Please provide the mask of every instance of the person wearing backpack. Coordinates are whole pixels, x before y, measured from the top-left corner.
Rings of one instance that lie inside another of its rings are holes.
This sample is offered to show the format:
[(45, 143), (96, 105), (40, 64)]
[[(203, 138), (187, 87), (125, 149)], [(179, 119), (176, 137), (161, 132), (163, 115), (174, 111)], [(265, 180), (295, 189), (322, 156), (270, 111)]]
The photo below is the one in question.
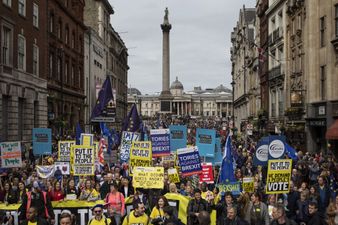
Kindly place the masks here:
[(111, 219), (107, 217), (103, 214), (103, 208), (104, 208), (102, 204), (97, 204), (92, 208), (92, 212), (94, 216), (89, 220), (88, 225), (117, 225), (114, 219)]

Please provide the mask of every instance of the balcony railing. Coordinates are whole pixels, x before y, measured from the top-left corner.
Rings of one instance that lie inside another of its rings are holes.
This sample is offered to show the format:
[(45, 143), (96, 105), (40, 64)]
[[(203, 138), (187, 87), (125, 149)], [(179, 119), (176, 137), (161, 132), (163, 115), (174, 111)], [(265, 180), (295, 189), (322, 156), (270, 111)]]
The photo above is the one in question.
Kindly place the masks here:
[(270, 46), (271, 46), (278, 42), (279, 40), (283, 38), (283, 29), (284, 28), (280, 27), (276, 29), (269, 35), (269, 41), (268, 39), (269, 45)]
[(279, 66), (272, 68), (269, 72), (269, 80), (272, 80), (283, 75), (283, 72), (280, 65)]

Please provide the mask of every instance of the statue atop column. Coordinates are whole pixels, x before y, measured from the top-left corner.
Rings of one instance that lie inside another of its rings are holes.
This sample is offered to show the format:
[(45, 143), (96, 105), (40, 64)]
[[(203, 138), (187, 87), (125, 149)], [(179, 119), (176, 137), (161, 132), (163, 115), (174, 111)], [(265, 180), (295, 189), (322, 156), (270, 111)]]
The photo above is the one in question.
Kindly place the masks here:
[(163, 24), (169, 24), (169, 20), (168, 17), (169, 13), (168, 8), (167, 6), (165, 10), (164, 20)]

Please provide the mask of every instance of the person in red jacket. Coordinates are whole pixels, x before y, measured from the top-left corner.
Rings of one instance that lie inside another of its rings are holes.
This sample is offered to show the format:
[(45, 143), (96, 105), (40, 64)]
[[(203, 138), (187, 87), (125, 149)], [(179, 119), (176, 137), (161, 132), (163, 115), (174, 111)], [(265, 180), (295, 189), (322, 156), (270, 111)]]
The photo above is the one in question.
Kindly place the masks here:
[(64, 199), (64, 192), (61, 187), (61, 183), (58, 181), (56, 181), (52, 190), (48, 192), (49, 198), (50, 196), (51, 201), (59, 201)]

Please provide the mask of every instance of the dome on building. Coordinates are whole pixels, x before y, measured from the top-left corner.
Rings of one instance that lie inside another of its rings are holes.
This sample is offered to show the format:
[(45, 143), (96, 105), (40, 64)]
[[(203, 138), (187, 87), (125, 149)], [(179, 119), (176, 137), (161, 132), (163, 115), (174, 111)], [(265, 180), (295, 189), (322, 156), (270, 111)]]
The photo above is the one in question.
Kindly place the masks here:
[(217, 86), (214, 90), (214, 92), (224, 92), (231, 93), (232, 91), (221, 84), (222, 85)]
[(183, 85), (178, 79), (178, 77), (176, 77), (176, 80), (171, 84), (170, 89), (179, 89), (183, 90), (184, 89)]
[(138, 89), (134, 88), (128, 88), (128, 94), (131, 95), (141, 95), (141, 93)]

